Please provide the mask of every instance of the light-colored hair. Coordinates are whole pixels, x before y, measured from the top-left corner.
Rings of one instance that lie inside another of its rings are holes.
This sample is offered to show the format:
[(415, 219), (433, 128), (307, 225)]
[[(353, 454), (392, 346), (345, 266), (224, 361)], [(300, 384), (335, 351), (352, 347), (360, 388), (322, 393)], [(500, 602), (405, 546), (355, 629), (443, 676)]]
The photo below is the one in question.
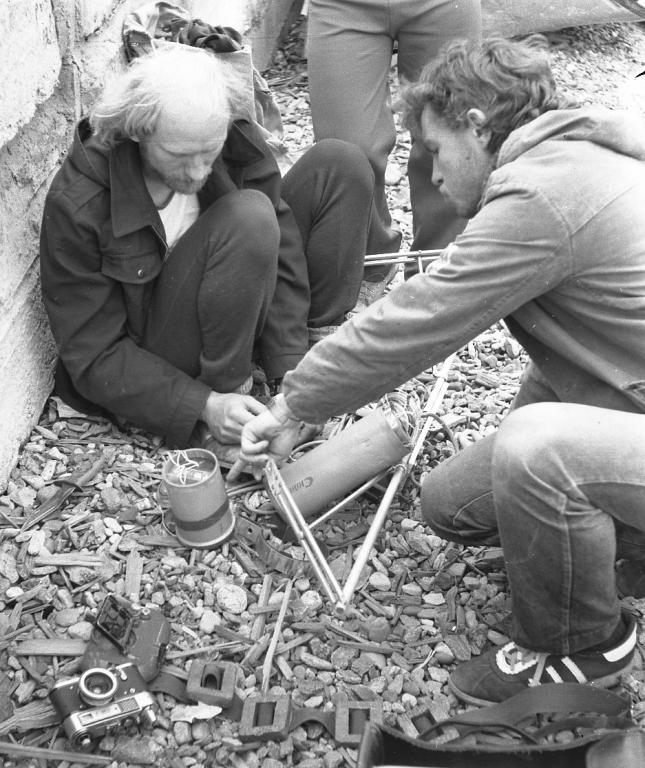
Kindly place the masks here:
[(467, 111), (477, 107), (487, 116), (485, 127), (492, 133), (488, 148), (494, 154), (511, 132), (549, 110), (560, 108), (563, 104), (557, 94), (546, 51), (546, 38), (534, 34), (520, 43), (500, 37), (492, 37), (479, 42), (455, 41), (447, 45), (435, 60), (426, 65), (418, 81), (404, 89), (402, 96), (404, 125), (415, 135), (420, 135), (422, 111), (428, 106), (449, 125), (455, 128), (465, 127)]
[(94, 135), (103, 146), (112, 147), (127, 139), (145, 139), (154, 133), (160, 113), (165, 104), (171, 103), (184, 109), (187, 115), (193, 114), (212, 115), (228, 123), (242, 112), (240, 96), (244, 86), (238, 74), (219, 57), (206, 51), (181, 44), (169, 44), (140, 58), (134, 59), (125, 71), (108, 84), (91, 111), (90, 120)]

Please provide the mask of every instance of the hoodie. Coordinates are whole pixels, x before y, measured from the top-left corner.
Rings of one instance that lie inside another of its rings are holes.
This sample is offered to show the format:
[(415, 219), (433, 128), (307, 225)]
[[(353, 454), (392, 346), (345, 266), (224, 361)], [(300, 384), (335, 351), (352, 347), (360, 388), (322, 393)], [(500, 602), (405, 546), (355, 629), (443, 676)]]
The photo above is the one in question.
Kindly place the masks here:
[(288, 408), (299, 419), (317, 424), (336, 414), (354, 410), (440, 362), (497, 321), (503, 318), (561, 400), (637, 412), (645, 411), (645, 126), (636, 117), (603, 109), (580, 108), (549, 111), (508, 135), (484, 189), (479, 209), (464, 231), (424, 273), (412, 277), (341, 327), (338, 332), (317, 344), (284, 380), (283, 390)]

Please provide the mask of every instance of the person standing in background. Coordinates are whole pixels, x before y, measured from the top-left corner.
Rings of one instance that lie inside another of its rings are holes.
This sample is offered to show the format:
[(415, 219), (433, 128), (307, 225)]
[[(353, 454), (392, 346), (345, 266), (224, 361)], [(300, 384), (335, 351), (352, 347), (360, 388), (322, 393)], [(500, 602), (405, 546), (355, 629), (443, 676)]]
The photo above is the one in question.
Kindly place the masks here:
[[(481, 0), (310, 0), (308, 7), (307, 60), (312, 119), (315, 139), (336, 138), (355, 143), (366, 152), (376, 176), (375, 204), (384, 226), (373, 226), (368, 253), (395, 252), (400, 246), (401, 234), (392, 227), (385, 194), (385, 173), (388, 157), (395, 144), (396, 134), (388, 80), (394, 46), (398, 45), (397, 66), (400, 81), (415, 81), (426, 63), (435, 58), (445, 43), (458, 38), (476, 40), (481, 37)], [(466, 220), (451, 210), (434, 186), (428, 183), (432, 175), (432, 159), (420, 142), (413, 141), (408, 163), (408, 172), (413, 219), (414, 249), (444, 248), (464, 228)], [(368, 294), (361, 297), (366, 305), (378, 298), (387, 285), (389, 267), (367, 267), (364, 276)]]

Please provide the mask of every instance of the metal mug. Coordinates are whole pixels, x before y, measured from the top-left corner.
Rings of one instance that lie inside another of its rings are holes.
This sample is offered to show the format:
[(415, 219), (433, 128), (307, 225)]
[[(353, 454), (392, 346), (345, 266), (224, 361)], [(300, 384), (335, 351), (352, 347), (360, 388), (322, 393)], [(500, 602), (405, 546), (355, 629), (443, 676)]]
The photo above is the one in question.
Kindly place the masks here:
[(169, 503), (176, 529), (175, 535), (182, 544), (199, 549), (208, 548), (224, 542), (233, 532), (235, 525), (235, 517), (227, 494), (217, 458), (212, 452), (201, 448), (190, 448), (185, 450), (172, 452), (162, 469), (162, 478), (166, 488)]

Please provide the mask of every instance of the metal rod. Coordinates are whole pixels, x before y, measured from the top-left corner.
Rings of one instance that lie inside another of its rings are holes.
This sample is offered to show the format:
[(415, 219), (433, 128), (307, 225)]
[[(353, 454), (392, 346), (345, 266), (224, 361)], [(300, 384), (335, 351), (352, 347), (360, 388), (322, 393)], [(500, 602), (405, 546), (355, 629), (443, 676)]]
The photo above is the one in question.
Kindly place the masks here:
[(270, 458), (265, 466), (265, 475), (269, 488), (273, 496), (310, 560), (316, 574), (331, 601), (336, 601), (342, 596), (342, 590), (337, 580), (332, 572), (303, 516), (278, 470), (274, 461)]
[(378, 508), (373, 521), (359, 550), (356, 558), (342, 591), (341, 598), (336, 605), (336, 610), (343, 613), (351, 601), (363, 569), (368, 560), (371, 549), (380, 532), (391, 503), (398, 489), (400, 483), (407, 471), (401, 464), (395, 471)]
[(342, 591), (342, 596), (335, 606), (337, 612), (343, 613), (351, 601), (363, 569), (367, 562), (371, 549), (379, 534), (384, 523), (392, 501), (401, 483), (413, 467), (425, 441), (432, 419), (432, 414), (434, 410), (444, 397), (447, 386), (447, 376), (457, 354), (453, 354), (445, 360), (437, 378), (423, 412), (427, 417), (414, 442), (413, 449), (404, 459), (402, 464), (397, 467), (391, 479), (364, 540), (358, 552), (354, 563)]
[(410, 453), (408, 462), (410, 467), (414, 466), (419, 453), (423, 446), (431, 425), (434, 412), (443, 399), (447, 388), (447, 376), (457, 356), (454, 352), (443, 363), (427, 402), (424, 406), (421, 417), (427, 416), (415, 440), (412, 452)]
[(387, 475), (389, 470), (380, 473), (366, 482), (322, 515), (309, 523), (310, 530), (312, 530), (341, 510), (371, 487), (376, 484)]
[(401, 264), (416, 264), (419, 270), (422, 271), (422, 262), (436, 260), (442, 252), (441, 248), (433, 250), (425, 250), (409, 251), (393, 253), (369, 254), (365, 256), (364, 262), (364, 266), (370, 266)]
[(271, 670), (275, 653), (289, 601), (293, 584), (293, 580), (289, 580), (286, 585), (285, 591), (269, 645), (262, 668), (262, 677), (261, 690), (264, 695), (268, 691), (271, 674)]

